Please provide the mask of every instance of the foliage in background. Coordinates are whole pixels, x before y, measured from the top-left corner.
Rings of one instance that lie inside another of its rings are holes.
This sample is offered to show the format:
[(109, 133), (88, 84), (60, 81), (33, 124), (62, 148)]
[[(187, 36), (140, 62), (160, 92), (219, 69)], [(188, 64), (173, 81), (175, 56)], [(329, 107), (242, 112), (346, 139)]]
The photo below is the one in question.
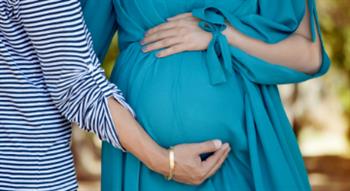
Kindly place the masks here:
[(110, 77), (112, 71), (115, 64), (115, 61), (119, 52), (118, 43), (117, 44), (117, 39), (116, 35), (115, 35), (111, 44), (108, 52), (102, 66), (105, 70), (105, 72), (108, 78)]
[[(333, 70), (332, 75), (336, 75), (339, 76), (339, 80), (336, 86), (336, 90), (339, 95), (339, 100), (342, 102), (344, 109), (349, 121), (350, 121), (350, 0), (318, 0), (319, 9), (321, 25), (327, 50), (331, 56)], [(350, 141), (350, 129), (348, 135)]]

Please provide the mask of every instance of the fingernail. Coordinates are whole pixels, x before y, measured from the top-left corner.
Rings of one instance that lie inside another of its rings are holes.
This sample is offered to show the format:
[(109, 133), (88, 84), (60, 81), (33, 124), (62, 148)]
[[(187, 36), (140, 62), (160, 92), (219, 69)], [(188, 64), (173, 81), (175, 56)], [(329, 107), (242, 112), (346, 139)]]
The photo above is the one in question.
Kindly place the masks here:
[(223, 146), (224, 149), (229, 149), (230, 145), (227, 143), (226, 142)]
[(145, 41), (143, 40), (139, 43), (142, 45), (146, 44), (145, 43)]
[(215, 146), (216, 149), (219, 149), (222, 145), (222, 141), (220, 140), (214, 140), (213, 142)]
[(147, 52), (147, 47), (143, 47), (142, 50), (143, 52)]

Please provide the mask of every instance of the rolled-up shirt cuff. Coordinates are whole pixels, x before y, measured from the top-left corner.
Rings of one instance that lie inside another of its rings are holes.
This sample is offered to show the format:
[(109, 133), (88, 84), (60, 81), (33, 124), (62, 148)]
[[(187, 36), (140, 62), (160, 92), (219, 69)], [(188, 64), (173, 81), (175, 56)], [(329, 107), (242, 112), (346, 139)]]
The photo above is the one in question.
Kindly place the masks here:
[[(122, 93), (115, 84), (112, 83), (108, 81), (106, 77), (102, 68), (98, 67), (93, 67), (95, 68), (90, 68), (91, 75), (94, 80), (98, 86), (102, 93), (104, 98), (105, 111), (107, 111), (106, 115), (106, 119), (105, 123), (106, 127), (105, 132), (100, 132), (105, 134), (101, 134), (101, 139), (106, 141), (113, 145), (114, 147), (119, 148), (123, 151), (125, 151), (125, 150), (120, 143), (118, 135), (116, 128), (116, 124), (115, 124), (111, 114), (111, 109), (113, 108), (109, 108), (108, 103), (108, 98), (112, 97), (120, 104), (125, 108), (135, 117), (135, 114), (131, 107), (127, 103), (124, 98)], [(118, 119), (121, 120), (123, 119)]]

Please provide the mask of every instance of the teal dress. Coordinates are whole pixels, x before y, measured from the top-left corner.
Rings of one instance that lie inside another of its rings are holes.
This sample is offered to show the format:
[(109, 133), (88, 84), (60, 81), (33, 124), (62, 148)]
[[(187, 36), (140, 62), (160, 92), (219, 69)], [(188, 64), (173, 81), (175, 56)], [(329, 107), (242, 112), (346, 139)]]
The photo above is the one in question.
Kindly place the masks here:
[[(92, 35), (96, 52), (102, 60), (113, 35), (118, 28), (120, 54), (110, 80), (123, 91), (127, 101), (135, 111), (137, 119), (151, 137), (163, 147), (169, 147), (176, 144), (198, 142), (213, 139), (220, 139), (231, 144), (232, 150), (222, 167), (215, 175), (199, 186), (190, 186), (167, 180), (162, 176), (150, 170), (131, 154), (117, 150), (104, 141), (102, 152), (102, 191), (254, 191), (306, 191), (311, 190), (303, 160), (294, 135), (285, 113), (276, 85), (301, 82), (324, 74), (328, 70), (330, 62), (324, 50), (322, 66), (316, 74), (310, 75), (273, 63), (269, 63), (228, 44), (227, 40), (220, 32), (226, 28), (225, 20), (244, 34), (268, 43), (276, 43), (290, 36), (297, 28), (305, 13), (305, 0), (141, 0), (115, 0), (93, 1), (82, 0), (86, 21)], [(184, 12), (192, 12), (194, 16), (202, 20), (199, 25), (205, 30), (213, 34), (213, 38), (206, 51), (189, 51), (159, 59), (155, 55), (157, 51), (143, 54), (140, 42), (148, 29), (165, 22), (167, 18)], [(313, 40), (315, 40), (315, 30), (319, 30), (314, 0), (309, 0), (309, 7)], [(316, 29), (313, 21), (316, 17)]]

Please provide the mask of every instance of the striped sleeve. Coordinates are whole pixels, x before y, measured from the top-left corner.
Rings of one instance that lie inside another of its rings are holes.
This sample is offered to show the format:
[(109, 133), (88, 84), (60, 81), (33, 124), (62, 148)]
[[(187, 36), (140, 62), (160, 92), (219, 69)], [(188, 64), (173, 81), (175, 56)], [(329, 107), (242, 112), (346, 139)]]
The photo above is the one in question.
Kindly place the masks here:
[(47, 90), (56, 106), (67, 119), (85, 130), (94, 132), (101, 139), (110, 143), (117, 148), (121, 148), (107, 102), (107, 98), (112, 96), (133, 114), (132, 110), (125, 101), (117, 87), (106, 79), (104, 72), (94, 51), (91, 36), (84, 21), (80, 4), (78, 0), (21, 0), (19, 6), (19, 16), (22, 20), (23, 26), (35, 48), (42, 70)]

